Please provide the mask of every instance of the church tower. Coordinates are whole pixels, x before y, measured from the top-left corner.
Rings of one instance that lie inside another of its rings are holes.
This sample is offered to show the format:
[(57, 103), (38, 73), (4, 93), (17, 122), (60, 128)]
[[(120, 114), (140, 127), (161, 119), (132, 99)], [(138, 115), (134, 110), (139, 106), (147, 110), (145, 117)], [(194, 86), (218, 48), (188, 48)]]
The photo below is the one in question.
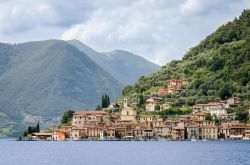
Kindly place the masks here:
[(128, 107), (128, 101), (126, 97), (124, 99), (124, 106), (123, 104), (124, 108), (126, 108)]

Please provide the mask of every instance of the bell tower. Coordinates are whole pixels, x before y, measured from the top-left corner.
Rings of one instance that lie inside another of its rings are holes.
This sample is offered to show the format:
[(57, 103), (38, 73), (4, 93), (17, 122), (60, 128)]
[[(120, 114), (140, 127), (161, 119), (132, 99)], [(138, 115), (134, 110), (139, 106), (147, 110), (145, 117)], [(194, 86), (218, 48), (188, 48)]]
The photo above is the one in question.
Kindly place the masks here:
[(128, 107), (128, 102), (127, 98), (124, 98), (124, 108)]

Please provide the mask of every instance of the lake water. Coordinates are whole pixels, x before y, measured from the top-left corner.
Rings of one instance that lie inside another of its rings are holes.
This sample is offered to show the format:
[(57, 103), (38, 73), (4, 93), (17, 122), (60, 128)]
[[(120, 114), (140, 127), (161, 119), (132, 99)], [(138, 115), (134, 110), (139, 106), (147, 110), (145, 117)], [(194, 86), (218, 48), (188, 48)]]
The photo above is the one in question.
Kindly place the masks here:
[(183, 141), (176, 142), (172, 141), (162, 142), (153, 141), (135, 142), (113, 142), (109, 141), (105, 142), (83, 141), (49, 142), (20, 142), (4, 140), (0, 140), (0, 165), (250, 165), (250, 141), (203, 141), (193, 142)]

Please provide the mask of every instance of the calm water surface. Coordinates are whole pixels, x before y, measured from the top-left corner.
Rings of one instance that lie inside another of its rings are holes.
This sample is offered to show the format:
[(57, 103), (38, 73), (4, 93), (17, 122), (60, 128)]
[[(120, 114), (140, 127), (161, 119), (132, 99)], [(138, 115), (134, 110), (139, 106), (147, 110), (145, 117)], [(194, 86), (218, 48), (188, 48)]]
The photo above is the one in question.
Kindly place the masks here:
[(207, 141), (189, 142), (130, 142), (78, 142), (74, 141), (62, 142), (20, 142), (4, 140), (0, 140), (0, 165), (250, 165), (250, 141), (215, 141), (211, 142)]

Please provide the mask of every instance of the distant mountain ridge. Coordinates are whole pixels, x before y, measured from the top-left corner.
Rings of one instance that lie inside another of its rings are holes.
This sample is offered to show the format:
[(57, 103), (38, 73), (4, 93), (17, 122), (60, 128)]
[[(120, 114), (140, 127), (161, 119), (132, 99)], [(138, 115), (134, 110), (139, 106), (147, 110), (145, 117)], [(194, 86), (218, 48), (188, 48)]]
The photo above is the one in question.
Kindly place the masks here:
[[(151, 65), (151, 63), (142, 58), (125, 51), (114, 51), (107, 53), (99, 53), (80, 42), (81, 50), (68, 42), (60, 40), (47, 40), (45, 41), (36, 41), (17, 44), (12, 44), (0, 43), (0, 132), (0, 136), (8, 136), (17, 134), (22, 131), (26, 124), (34, 120), (40, 120), (42, 125), (53, 124), (62, 113), (66, 109), (80, 110), (85, 109), (94, 109), (100, 101), (100, 96), (105, 93), (109, 94), (110, 98), (115, 98), (121, 94), (122, 87), (125, 85), (120, 82), (127, 83), (131, 83), (137, 79), (143, 73), (148, 74), (152, 71), (146, 69), (141, 72), (136, 71), (139, 69), (143, 69), (143, 65)], [(157, 65), (152, 64), (154, 69), (158, 68)], [(129, 64), (130, 62), (137, 67), (132, 67)], [(136, 60), (139, 61), (137, 66)], [(108, 63), (100, 63), (104, 61)]]
[(138, 79), (139, 77), (148, 75), (151, 73), (160, 69), (160, 66), (149, 61), (140, 56), (134, 54), (127, 51), (121, 50), (114, 50), (110, 52), (99, 53), (81, 42), (77, 40), (69, 40), (68, 42), (73, 45), (86, 54), (101, 67), (108, 72), (115, 78), (120, 81), (123, 85), (127, 85), (135, 83)]
[(13, 127), (16, 127), (20, 122), (24, 114), (28, 114), (36, 116), (41, 116), (43, 121), (44, 120), (60, 116), (65, 109), (72, 109), (77, 110), (84, 109), (95, 108), (100, 99), (101, 94), (105, 93), (109, 94), (111, 98), (115, 98), (121, 94), (122, 84), (105, 71), (89, 58), (86, 54), (64, 41), (58, 40), (50, 40), (44, 41), (31, 42), (14, 45), (4, 44), (0, 44), (0, 62), (1, 66), (0, 71), (0, 118), (8, 119), (0, 124), (0, 135), (1, 133), (1, 128), (5, 128), (12, 123)]

